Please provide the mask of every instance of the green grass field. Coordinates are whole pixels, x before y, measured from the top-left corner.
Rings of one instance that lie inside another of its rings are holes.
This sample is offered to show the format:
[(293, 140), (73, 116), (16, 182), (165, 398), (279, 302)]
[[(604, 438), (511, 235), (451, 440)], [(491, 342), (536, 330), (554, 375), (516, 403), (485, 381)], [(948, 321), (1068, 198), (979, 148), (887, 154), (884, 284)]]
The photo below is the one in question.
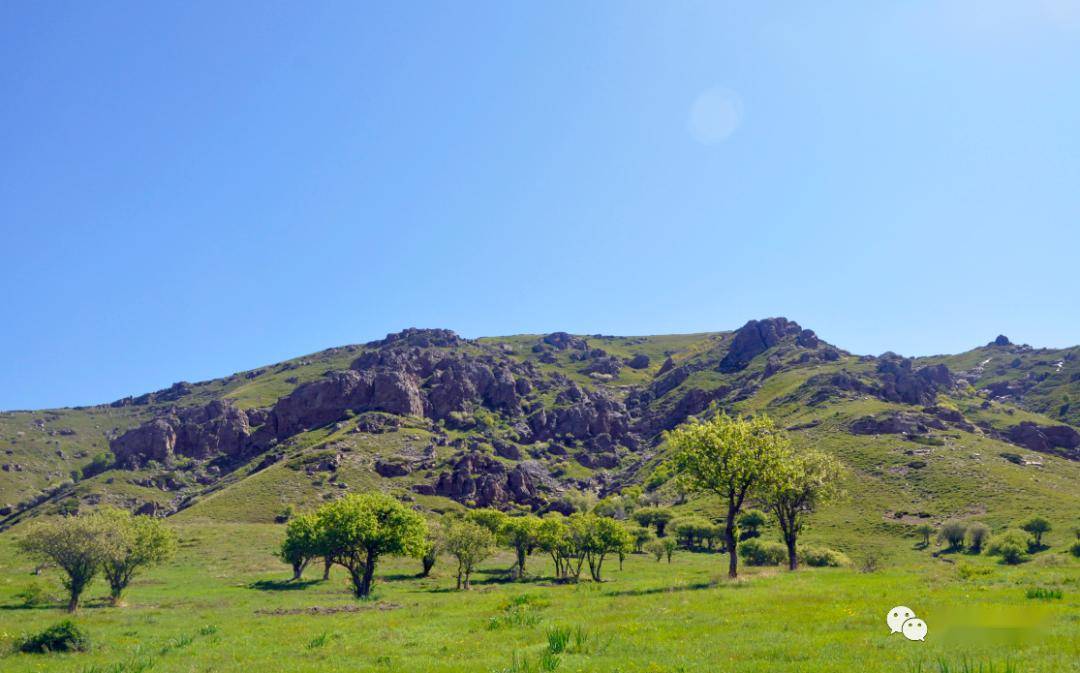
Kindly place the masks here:
[[(318, 581), (322, 568), (309, 568), (303, 583), (287, 584), (288, 569), (271, 555), (284, 530), (273, 524), (230, 524), (192, 519), (176, 525), (182, 548), (175, 561), (145, 573), (130, 589), (125, 608), (104, 607), (105, 584), (97, 582), (76, 619), (94, 641), (90, 652), (74, 654), (11, 654), (15, 638), (62, 620), (59, 579), (53, 570), (35, 578), (32, 563), (18, 555), (13, 544), (17, 529), (0, 537), (0, 671), (94, 672), (297, 671), (504, 671), (547, 670), (574, 671), (850, 671), (885, 672), (977, 670), (1048, 672), (1080, 671), (1080, 562), (1063, 553), (1067, 531), (1050, 537), (1051, 547), (1020, 566), (1004, 567), (988, 556), (949, 555), (938, 558), (914, 548), (910, 540), (896, 540), (898, 552), (873, 573), (854, 568), (787, 570), (747, 567), (736, 583), (724, 578), (725, 556), (678, 551), (671, 565), (644, 555), (629, 555), (621, 572), (616, 558), (607, 562), (605, 583), (555, 584), (549, 579), (550, 561), (540, 554), (529, 559), (530, 582), (504, 581), (512, 560), (508, 552), (484, 563), (473, 592), (455, 592), (452, 559), (443, 557), (430, 578), (417, 580), (418, 561), (388, 558), (379, 568), (375, 599), (361, 603), (350, 596), (340, 569), (326, 582)], [(898, 603), (911, 607), (929, 626), (926, 642), (912, 642), (888, 631), (884, 614)], [(53, 605), (24, 609), (17, 595), (30, 584), (46, 582), (58, 599)], [(561, 653), (550, 655), (549, 636), (566, 629), (571, 637)], [(1050, 589), (1051, 599), (1028, 598), (1028, 590)]]

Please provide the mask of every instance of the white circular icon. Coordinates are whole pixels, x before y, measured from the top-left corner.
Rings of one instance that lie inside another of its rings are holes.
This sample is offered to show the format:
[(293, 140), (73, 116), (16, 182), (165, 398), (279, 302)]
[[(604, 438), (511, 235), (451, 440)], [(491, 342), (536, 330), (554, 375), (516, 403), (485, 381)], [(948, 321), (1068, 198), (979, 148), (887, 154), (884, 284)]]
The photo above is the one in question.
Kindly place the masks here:
[(905, 621), (915, 617), (914, 611), (907, 607), (903, 606), (896, 606), (888, 612), (886, 621), (892, 633), (902, 632), (902, 628)]
[(914, 641), (925, 641), (925, 637), (927, 633), (927, 625), (923, 620), (916, 618), (912, 618), (905, 621), (902, 626), (903, 635), (908, 639)]

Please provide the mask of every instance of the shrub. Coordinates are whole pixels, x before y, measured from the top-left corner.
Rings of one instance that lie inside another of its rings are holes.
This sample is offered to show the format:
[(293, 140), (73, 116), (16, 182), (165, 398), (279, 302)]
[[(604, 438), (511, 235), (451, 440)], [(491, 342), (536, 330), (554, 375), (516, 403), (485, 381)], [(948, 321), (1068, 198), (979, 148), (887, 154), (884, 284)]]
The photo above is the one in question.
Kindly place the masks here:
[(1029, 599), (1048, 600), (1055, 600), (1063, 598), (1063, 592), (1059, 589), (1052, 589), (1040, 587), (1035, 588), (1029, 588), (1026, 592), (1026, 597)]
[(647, 553), (652, 554), (658, 563), (663, 557), (665, 553), (665, 545), (663, 540), (654, 539), (646, 544), (644, 548)]
[(799, 548), (799, 557), (801, 562), (808, 566), (815, 567), (841, 567), (850, 565), (851, 561), (846, 555), (838, 551), (823, 547), (814, 547), (811, 546)]
[(990, 545), (988, 550), (990, 554), (1002, 557), (1002, 561), (1007, 564), (1018, 564), (1027, 559), (1029, 539), (1023, 532), (1016, 530), (1009, 530), (994, 538)]
[(23, 652), (35, 653), (86, 651), (89, 647), (90, 642), (87, 634), (70, 620), (65, 620), (54, 625), (37, 634), (25, 637), (18, 643), (18, 649)]
[(949, 549), (961, 549), (963, 546), (967, 528), (963, 522), (952, 520), (944, 523), (941, 528), (938, 534), (938, 538), (939, 542), (946, 542)]
[(1076, 541), (1069, 549), (1069, 551), (1074, 557), (1080, 558), (1080, 541)]
[(14, 595), (21, 601), (21, 607), (30, 608), (37, 607), (53, 601), (54, 599), (50, 594), (45, 584), (39, 581), (34, 581), (28, 585), (21, 591)]
[(916, 533), (920, 535), (922, 539), (922, 543), (923, 547), (928, 547), (930, 542), (930, 537), (934, 534), (935, 530), (929, 523), (922, 523), (915, 528)]
[(981, 522), (976, 522), (969, 525), (966, 532), (967, 546), (971, 552), (977, 554), (981, 552), (988, 542), (990, 538), (990, 528)]
[(787, 557), (787, 550), (785, 546), (776, 542), (762, 541), (755, 538), (741, 543), (738, 548), (738, 553), (748, 565), (757, 566), (780, 565)]
[(757, 509), (748, 509), (737, 517), (737, 523), (741, 533), (739, 538), (745, 540), (755, 538), (760, 536), (760, 528), (766, 525), (768, 518), (766, 513)]
[(1025, 522), (1020, 526), (1021, 530), (1028, 532), (1034, 537), (1034, 547), (1042, 547), (1042, 535), (1050, 531), (1052, 527), (1049, 521), (1043, 517), (1035, 516)]
[(858, 567), (859, 571), (863, 573), (873, 573), (880, 569), (881, 565), (881, 558), (877, 553), (872, 551), (867, 553), (860, 559)]

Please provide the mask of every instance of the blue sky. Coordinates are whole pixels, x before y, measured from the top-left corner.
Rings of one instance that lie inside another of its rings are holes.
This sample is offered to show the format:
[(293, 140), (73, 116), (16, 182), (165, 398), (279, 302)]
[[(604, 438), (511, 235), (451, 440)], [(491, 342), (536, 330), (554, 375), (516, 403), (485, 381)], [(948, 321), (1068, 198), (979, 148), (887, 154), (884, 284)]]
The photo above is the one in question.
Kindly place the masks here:
[(0, 353), (0, 409), (95, 403), (265, 364), (335, 345), (367, 341), (408, 326), (442, 326), (469, 336), (562, 330), (585, 333), (644, 334), (731, 329), (754, 317), (786, 315), (852, 352), (924, 354), (965, 350), (1004, 332), (1016, 341), (1056, 347), (1080, 343), (1080, 279), (1075, 266), (1080, 208), (1080, 3), (1073, 0), (851, 2), (838, 2), (98, 3), (5, 3), (0, 6), (0, 285), (4, 292)]

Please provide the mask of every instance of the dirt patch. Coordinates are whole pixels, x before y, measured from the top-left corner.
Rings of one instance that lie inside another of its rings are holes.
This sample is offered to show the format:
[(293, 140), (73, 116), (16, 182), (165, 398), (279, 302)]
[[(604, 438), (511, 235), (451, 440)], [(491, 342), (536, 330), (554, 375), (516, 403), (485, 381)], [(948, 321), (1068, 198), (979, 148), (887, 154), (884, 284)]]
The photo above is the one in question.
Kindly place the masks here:
[(314, 606), (303, 608), (279, 608), (271, 610), (256, 610), (255, 614), (261, 615), (276, 616), (298, 615), (302, 614), (309, 615), (329, 615), (343, 613), (351, 613), (375, 610), (384, 611), (397, 609), (401, 607), (398, 603), (378, 602), (371, 604), (332, 606), (328, 607)]

